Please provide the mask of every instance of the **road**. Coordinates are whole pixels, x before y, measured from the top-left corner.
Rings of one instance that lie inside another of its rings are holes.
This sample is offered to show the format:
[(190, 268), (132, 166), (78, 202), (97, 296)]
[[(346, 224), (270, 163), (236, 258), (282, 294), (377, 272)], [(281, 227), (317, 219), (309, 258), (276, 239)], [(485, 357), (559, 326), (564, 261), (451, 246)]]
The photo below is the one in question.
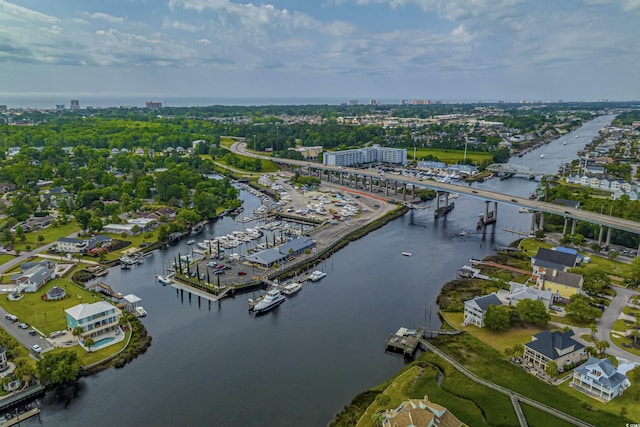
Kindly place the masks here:
[(315, 163), (257, 155), (246, 150), (246, 142), (235, 142), (229, 149), (233, 152), (251, 157), (270, 160), (276, 163), (329, 171), (346, 174), (354, 174), (360, 177), (391, 180), (403, 184), (413, 185), (417, 187), (426, 188), (438, 191), (463, 194), (484, 200), (500, 202), (530, 209), (536, 211), (558, 215), (624, 231), (640, 234), (640, 222), (610, 216), (540, 201), (476, 188), (466, 185), (438, 182), (430, 180), (423, 181), (418, 178), (395, 175), (388, 177), (382, 178), (377, 170), (357, 169), (353, 168), (332, 166)]
[(617, 346), (613, 342), (610, 337), (613, 325), (620, 316), (624, 307), (626, 306), (631, 296), (638, 295), (638, 291), (625, 288), (615, 287), (616, 295), (604, 312), (602, 316), (597, 323), (597, 330), (596, 337), (599, 341), (606, 340), (611, 345), (606, 353), (640, 364), (640, 357)]
[[(9, 313), (0, 306), (0, 325), (20, 343), (29, 350), (36, 344), (42, 348), (42, 352), (45, 352), (54, 348), (54, 346), (50, 343), (40, 334), (33, 336), (29, 334), (30, 329), (22, 329), (17, 326), (23, 322), (19, 319), (17, 322), (13, 322), (5, 318), (5, 315)], [(35, 358), (33, 353), (29, 354)]]

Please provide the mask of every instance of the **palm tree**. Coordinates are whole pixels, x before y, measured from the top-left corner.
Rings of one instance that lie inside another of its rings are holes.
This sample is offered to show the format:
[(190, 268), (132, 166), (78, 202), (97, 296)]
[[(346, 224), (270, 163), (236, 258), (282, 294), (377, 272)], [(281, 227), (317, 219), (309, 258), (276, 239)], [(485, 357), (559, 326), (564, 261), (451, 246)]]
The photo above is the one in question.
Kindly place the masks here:
[(84, 344), (88, 349), (89, 352), (91, 352), (91, 348), (95, 343), (93, 339), (94, 338), (89, 337), (84, 340)]
[(594, 340), (595, 339), (595, 335), (597, 332), (597, 327), (595, 323), (593, 323), (589, 325), (589, 327), (591, 332), (591, 336)]
[(79, 326), (76, 327), (72, 329), (72, 335), (77, 337), (79, 338), (81, 337), (83, 332), (83, 328)]
[(504, 353), (508, 360), (511, 360), (515, 354), (515, 349), (512, 347), (507, 347), (504, 351)]
[(631, 338), (632, 336), (633, 341), (633, 345), (635, 346), (638, 335), (640, 335), (640, 331), (636, 329), (633, 329), (630, 333)]
[(524, 346), (521, 344), (515, 344), (513, 348), (514, 352), (514, 356), (521, 357), (524, 353)]
[(638, 295), (633, 295), (630, 300), (632, 304), (634, 309), (636, 309), (637, 304), (640, 303), (640, 296)]
[(600, 356), (604, 356), (605, 354), (606, 348), (607, 350), (610, 346), (609, 342), (605, 340), (600, 340), (602, 341), (598, 341), (595, 343), (595, 347), (598, 351)]

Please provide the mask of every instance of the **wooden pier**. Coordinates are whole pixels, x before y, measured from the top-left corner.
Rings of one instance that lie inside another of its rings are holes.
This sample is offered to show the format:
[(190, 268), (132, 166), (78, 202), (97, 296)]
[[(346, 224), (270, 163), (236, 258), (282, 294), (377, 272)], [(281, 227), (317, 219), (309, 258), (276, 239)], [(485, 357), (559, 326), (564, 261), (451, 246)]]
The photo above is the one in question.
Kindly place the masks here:
[(457, 335), (462, 331), (456, 330), (430, 329), (424, 327), (420, 327), (416, 329), (410, 329), (402, 327), (395, 333), (390, 335), (385, 342), (385, 351), (390, 351), (403, 354), (406, 358), (412, 358), (415, 354), (418, 348), (422, 348), (421, 342), (428, 338), (440, 335)]

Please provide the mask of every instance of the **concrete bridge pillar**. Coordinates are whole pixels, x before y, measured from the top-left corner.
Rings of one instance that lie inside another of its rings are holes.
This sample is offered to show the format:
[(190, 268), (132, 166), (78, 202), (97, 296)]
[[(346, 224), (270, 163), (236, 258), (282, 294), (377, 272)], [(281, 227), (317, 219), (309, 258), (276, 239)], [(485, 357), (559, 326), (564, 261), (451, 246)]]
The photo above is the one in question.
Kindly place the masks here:
[(486, 224), (487, 224), (489, 217), (488, 215), (489, 211), (489, 207), (490, 201), (485, 201), (484, 213), (483, 218), (483, 223)]
[(572, 220), (571, 233), (573, 235), (577, 234), (576, 233), (577, 220), (575, 218)]
[(530, 235), (532, 235), (535, 233), (536, 227), (536, 212), (533, 212), (532, 217), (530, 229)]
[(449, 206), (449, 194), (450, 193), (446, 192), (443, 194), (445, 195), (444, 206), (447, 207)]
[(609, 227), (607, 228), (606, 241), (606, 246), (610, 246), (612, 230), (611, 227)]
[(373, 181), (374, 181), (372, 177), (370, 177), (369, 186), (369, 191), (372, 192), (373, 192)]
[(411, 191), (411, 195), (413, 200), (415, 197), (415, 184), (412, 184)]
[(436, 205), (435, 209), (437, 212), (440, 207), (440, 192), (438, 191), (436, 191), (436, 195), (435, 199), (436, 201)]
[(394, 195), (397, 195), (398, 189), (398, 181), (394, 181)]
[(403, 200), (406, 200), (407, 187), (406, 183), (403, 183)]
[(598, 239), (598, 245), (601, 246), (602, 246), (603, 241), (604, 227), (601, 225), (600, 227)]
[(497, 221), (497, 217), (498, 203), (496, 202), (494, 202), (493, 218), (496, 222)]
[(563, 237), (567, 235), (566, 234), (568, 226), (568, 222), (569, 218), (567, 217), (565, 217), (564, 220), (563, 230), (562, 235)]
[(539, 230), (544, 231), (544, 212), (540, 212)]
[(385, 181), (385, 193), (388, 198), (389, 195), (389, 183), (386, 179)]
[(339, 175), (340, 181), (340, 185), (343, 185), (344, 175), (345, 174), (340, 173)]

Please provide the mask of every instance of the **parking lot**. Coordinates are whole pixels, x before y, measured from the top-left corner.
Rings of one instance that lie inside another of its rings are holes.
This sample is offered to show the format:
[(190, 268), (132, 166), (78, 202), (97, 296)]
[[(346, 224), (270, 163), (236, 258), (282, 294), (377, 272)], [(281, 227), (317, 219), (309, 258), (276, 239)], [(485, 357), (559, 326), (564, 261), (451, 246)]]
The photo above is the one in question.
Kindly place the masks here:
[(45, 352), (54, 348), (54, 346), (37, 331), (28, 325), (24, 324), (17, 317), (15, 321), (6, 317), (12, 313), (9, 313), (0, 306), (0, 319), (3, 328), (24, 346), (31, 351), (32, 357), (35, 357), (33, 349), (35, 345), (40, 346), (41, 352)]

